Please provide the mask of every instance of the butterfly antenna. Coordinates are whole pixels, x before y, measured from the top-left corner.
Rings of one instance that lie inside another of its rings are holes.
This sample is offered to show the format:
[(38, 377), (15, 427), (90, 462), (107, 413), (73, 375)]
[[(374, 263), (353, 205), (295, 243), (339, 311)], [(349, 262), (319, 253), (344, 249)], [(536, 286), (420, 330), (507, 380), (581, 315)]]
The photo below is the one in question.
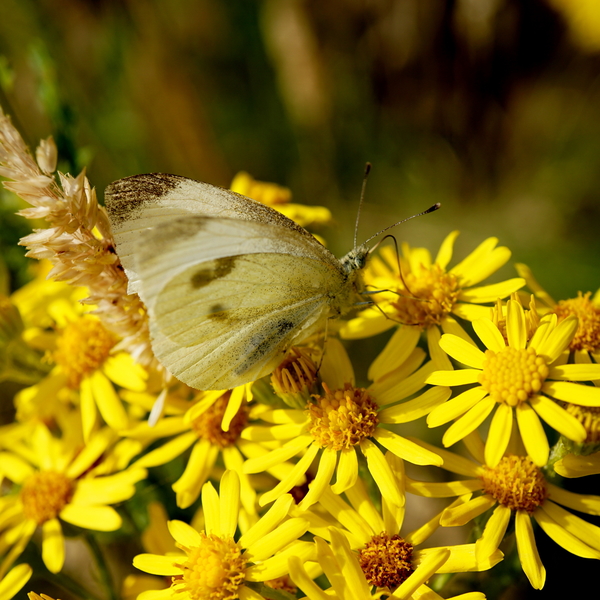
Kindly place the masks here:
[(366, 164), (363, 178), (361, 194), (359, 204), (355, 226), (354, 237), (354, 249), (358, 248), (357, 247), (357, 241), (358, 227), (360, 218), (361, 210), (363, 205), (366, 189), (366, 185), (368, 177), (372, 167), (371, 163), (367, 162)]
[(388, 230), (393, 228), (414, 218), (419, 217), (437, 210), (441, 207), (441, 203), (437, 203), (430, 207), (426, 210), (408, 217), (397, 222), (391, 225), (386, 227), (366, 240), (363, 244), (367, 244), (370, 241)]

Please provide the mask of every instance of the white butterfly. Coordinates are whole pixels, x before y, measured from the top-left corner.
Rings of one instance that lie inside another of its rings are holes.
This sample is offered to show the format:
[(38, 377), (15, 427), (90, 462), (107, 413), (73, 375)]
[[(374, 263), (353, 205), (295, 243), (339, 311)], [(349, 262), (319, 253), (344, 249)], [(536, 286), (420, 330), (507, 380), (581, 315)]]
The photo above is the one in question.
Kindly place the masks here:
[(129, 280), (129, 293), (138, 293), (148, 309), (152, 347), (157, 358), (175, 377), (194, 388), (205, 390), (233, 388), (271, 373), (282, 360), (290, 347), (323, 328), (327, 319), (343, 315), (361, 300), (362, 283), (360, 274), (369, 251), (364, 243), (339, 260), (303, 228), (270, 207), (231, 191), (175, 175), (149, 174), (121, 179), (109, 185), (105, 193), (105, 201), (116, 243), (116, 250)]

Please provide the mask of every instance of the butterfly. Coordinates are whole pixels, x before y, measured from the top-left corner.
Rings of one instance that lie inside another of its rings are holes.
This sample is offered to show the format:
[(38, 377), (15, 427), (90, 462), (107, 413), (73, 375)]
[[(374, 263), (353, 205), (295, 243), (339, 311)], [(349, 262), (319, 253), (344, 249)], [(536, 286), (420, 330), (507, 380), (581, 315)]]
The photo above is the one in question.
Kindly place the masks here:
[(116, 250), (129, 281), (128, 293), (138, 293), (148, 310), (152, 349), (158, 360), (178, 379), (193, 388), (204, 390), (230, 389), (260, 378), (272, 372), (281, 362), (290, 348), (323, 328), (327, 319), (342, 316), (363, 300), (361, 294), (364, 290), (361, 274), (369, 253), (366, 243), (353, 249), (339, 260), (309, 232), (272, 208), (229, 190), (175, 175), (157, 173), (132, 176), (113, 182), (105, 190), (105, 203), (116, 245)]

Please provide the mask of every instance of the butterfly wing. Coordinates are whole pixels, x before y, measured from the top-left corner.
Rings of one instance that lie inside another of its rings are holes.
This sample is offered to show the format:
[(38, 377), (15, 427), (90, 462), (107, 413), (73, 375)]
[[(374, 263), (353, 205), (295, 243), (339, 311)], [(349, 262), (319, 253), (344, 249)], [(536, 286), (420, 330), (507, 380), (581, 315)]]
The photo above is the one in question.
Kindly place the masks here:
[(119, 257), (128, 277), (130, 293), (139, 293), (142, 286), (136, 268), (136, 257), (143, 232), (178, 219), (198, 215), (222, 218), (230, 218), (269, 224), (281, 227), (299, 237), (327, 262), (337, 261), (310, 233), (280, 213), (265, 205), (229, 190), (175, 175), (158, 173), (132, 176), (111, 183), (105, 190), (105, 202)]
[(314, 332), (330, 314), (332, 303), (350, 294), (347, 278), (332, 255), (318, 251), (302, 236), (277, 224), (196, 215), (162, 224), (145, 233), (135, 257), (142, 288), (140, 293), (149, 310), (153, 349), (157, 357), (177, 378), (198, 389), (228, 389), (270, 373), (279, 363), (290, 346)]

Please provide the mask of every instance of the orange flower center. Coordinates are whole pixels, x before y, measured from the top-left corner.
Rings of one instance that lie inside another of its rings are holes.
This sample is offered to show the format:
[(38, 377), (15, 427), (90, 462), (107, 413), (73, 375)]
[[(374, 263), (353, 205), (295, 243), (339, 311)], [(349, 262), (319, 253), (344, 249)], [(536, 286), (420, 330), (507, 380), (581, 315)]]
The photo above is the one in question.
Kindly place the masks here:
[(248, 408), (246, 403), (243, 403), (238, 411), (231, 421), (228, 431), (225, 431), (220, 427), (231, 395), (228, 390), (211, 405), (207, 410), (192, 421), (191, 426), (194, 431), (200, 439), (207, 439), (212, 445), (222, 448), (234, 445), (237, 441), (240, 435), (242, 430), (246, 427), (248, 419)]
[(498, 352), (486, 349), (482, 372), (478, 380), (484, 388), (497, 403), (504, 403), (513, 406), (525, 401), (540, 391), (549, 371), (544, 359), (536, 354), (534, 348), (520, 349), (508, 347)]
[(187, 553), (187, 560), (178, 565), (183, 571), (183, 575), (172, 578), (172, 584), (177, 586), (177, 591), (186, 592), (191, 600), (236, 600), (239, 596), (239, 588), (245, 580), (245, 573), (246, 561), (243, 557), (241, 547), (230, 538), (224, 539), (214, 534), (207, 535), (200, 531), (201, 545), (189, 548), (181, 548)]
[(439, 265), (434, 264), (430, 267), (421, 266), (417, 272), (402, 273), (406, 285), (401, 283), (399, 291), (402, 295), (396, 298), (392, 303), (396, 313), (396, 317), (401, 323), (419, 326), (424, 329), (441, 323), (442, 319), (451, 312), (460, 292), (457, 278), (454, 274), (445, 272)]
[(591, 293), (587, 292), (584, 296), (580, 291), (578, 297), (559, 302), (554, 311), (558, 316), (560, 320), (572, 315), (577, 317), (579, 321), (579, 325), (575, 335), (570, 345), (570, 350), (574, 351), (583, 350), (590, 352), (596, 352), (600, 347), (600, 306), (595, 305), (590, 299)]
[(493, 468), (484, 466), (484, 472), (481, 478), (484, 484), (484, 491), (493, 497), (501, 504), (513, 510), (524, 510), (531, 514), (542, 504), (547, 496), (545, 480), (540, 469), (527, 457), (509, 455), (502, 458), (499, 464)]
[(73, 482), (63, 474), (55, 471), (43, 471), (34, 474), (27, 478), (21, 490), (20, 495), (23, 506), (23, 512), (26, 517), (33, 520), (39, 525), (56, 517), (60, 512), (71, 500), (74, 490)]
[(381, 587), (386, 587), (393, 590), (405, 581), (414, 571), (412, 564), (413, 545), (407, 542), (398, 535), (390, 536), (384, 532), (373, 537), (359, 552), (359, 563), (369, 584)]
[(330, 391), (324, 383), (325, 396), (315, 396), (315, 402), (308, 405), (308, 412), (311, 423), (309, 431), (317, 442), (323, 447), (328, 447), (334, 450), (341, 450), (348, 449), (361, 442), (364, 438), (371, 437), (378, 423), (377, 412), (379, 407), (370, 396), (367, 390), (360, 388), (355, 388), (347, 383), (344, 388)]
[(117, 340), (116, 336), (107, 330), (97, 318), (87, 315), (70, 323), (65, 327), (57, 341), (54, 359), (67, 375), (68, 385), (73, 389), (77, 389), (83, 379), (99, 369), (108, 357)]

